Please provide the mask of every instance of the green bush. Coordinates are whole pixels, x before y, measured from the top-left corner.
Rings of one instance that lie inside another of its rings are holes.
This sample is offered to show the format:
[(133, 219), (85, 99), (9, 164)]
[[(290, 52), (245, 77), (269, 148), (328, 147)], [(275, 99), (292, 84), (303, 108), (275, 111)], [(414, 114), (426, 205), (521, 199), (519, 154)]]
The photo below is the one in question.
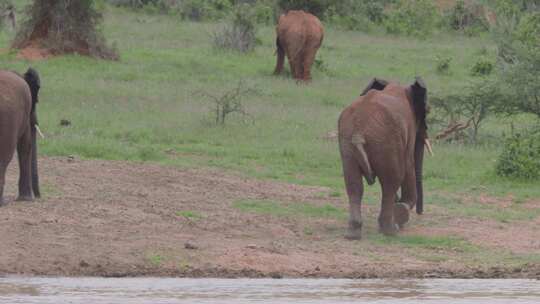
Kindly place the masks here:
[(445, 57), (437, 55), (436, 58), (436, 70), (438, 74), (443, 74), (447, 75), (450, 74), (450, 63), (452, 60), (452, 58), (450, 57)]
[(497, 161), (496, 167), (496, 171), (498, 175), (507, 177), (533, 180), (540, 179), (540, 129), (532, 132), (524, 134), (516, 134), (507, 139), (502, 152)]
[(437, 9), (431, 0), (399, 0), (393, 8), (387, 14), (384, 22), (387, 32), (393, 34), (399, 34), (422, 37), (430, 35), (437, 26), (439, 18)]
[(226, 0), (185, 0), (180, 3), (178, 10), (181, 16), (184, 19), (196, 21), (207, 20), (214, 20), (223, 18), (229, 14), (232, 10), (233, 6), (230, 1)]
[(329, 7), (332, 2), (331, 0), (277, 0), (278, 8), (285, 12), (291, 10), (303, 10), (309, 12), (314, 15), (322, 19), (325, 13)]
[(453, 30), (462, 32), (469, 36), (472, 36), (478, 33), (487, 31), (489, 27), (487, 21), (482, 15), (483, 9), (481, 4), (465, 4), (464, 0), (459, 0), (454, 7), (445, 13), (444, 20), (448, 27)]
[(235, 50), (243, 53), (251, 51), (255, 47), (256, 41), (256, 31), (255, 22), (256, 18), (254, 9), (248, 4), (241, 5), (237, 5), (234, 11), (230, 22), (223, 27), (218, 31), (214, 33), (213, 45), (217, 49), (226, 49)]
[(490, 60), (485, 57), (480, 57), (475, 63), (472, 67), (471, 70), (471, 75), (476, 76), (485, 76), (491, 74), (494, 68), (494, 63)]

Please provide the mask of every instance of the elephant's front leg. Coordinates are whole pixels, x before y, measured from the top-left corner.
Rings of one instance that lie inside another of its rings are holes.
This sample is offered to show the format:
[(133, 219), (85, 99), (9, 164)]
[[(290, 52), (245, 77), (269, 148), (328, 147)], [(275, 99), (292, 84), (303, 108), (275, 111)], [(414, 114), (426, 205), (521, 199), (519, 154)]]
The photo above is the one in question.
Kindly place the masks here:
[(357, 240), (361, 239), (362, 222), (361, 213), (361, 202), (363, 194), (363, 184), (359, 166), (354, 159), (347, 159), (344, 156), (343, 163), (344, 179), (347, 193), (349, 200), (349, 215), (348, 230), (345, 236), (346, 239)]
[(32, 164), (31, 159), (32, 151), (32, 147), (31, 134), (29, 129), (18, 143), (17, 147), (17, 151), (19, 164), (20, 173), (19, 178), (19, 195), (17, 199), (19, 201), (33, 201), (32, 188), (32, 181), (31, 168)]

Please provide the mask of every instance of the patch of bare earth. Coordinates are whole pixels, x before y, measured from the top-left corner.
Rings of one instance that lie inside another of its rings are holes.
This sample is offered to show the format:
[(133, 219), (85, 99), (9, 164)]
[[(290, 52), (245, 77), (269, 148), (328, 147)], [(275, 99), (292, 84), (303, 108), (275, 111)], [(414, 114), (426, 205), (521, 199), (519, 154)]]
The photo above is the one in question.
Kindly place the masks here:
[[(244, 199), (266, 199), (294, 203), (308, 203), (321, 206), (328, 204), (345, 209), (346, 205), (343, 198), (330, 198), (328, 188), (310, 187), (252, 179), (213, 169), (185, 169), (120, 161), (72, 160), (64, 158), (41, 158), (40, 163), (43, 198), (35, 202), (15, 202), (17, 169), (14, 161), (9, 169), (6, 190), (8, 205), (0, 209), (0, 274), (133, 276), (137, 275), (209, 277), (269, 276), (310, 277), (413, 277), (534, 276), (540, 275), (540, 268), (523, 270), (480, 268), (453, 262), (430, 262), (417, 257), (413, 251), (397, 246), (387, 246), (367, 241), (347, 241), (343, 237), (346, 226), (346, 219), (312, 218), (303, 216), (281, 217), (239, 211), (233, 207), (233, 202)], [(376, 235), (375, 219), (379, 204), (364, 205), (366, 224), (364, 235)], [(422, 233), (428, 229), (425, 215), (422, 219), (414, 216), (407, 233)], [(198, 215), (190, 218), (177, 213), (181, 211), (189, 211)], [(490, 227), (467, 222), (474, 229)], [(456, 232), (468, 236), (466, 228)], [(516, 238), (507, 238), (508, 243), (514, 242)], [(499, 228), (493, 233), (502, 233)], [(441, 234), (450, 233), (442, 229)]]

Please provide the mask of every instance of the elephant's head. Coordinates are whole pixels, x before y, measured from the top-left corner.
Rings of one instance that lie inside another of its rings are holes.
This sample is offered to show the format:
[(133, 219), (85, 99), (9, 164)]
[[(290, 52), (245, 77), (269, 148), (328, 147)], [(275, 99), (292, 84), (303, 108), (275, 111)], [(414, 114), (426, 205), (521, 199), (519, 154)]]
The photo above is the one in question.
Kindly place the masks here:
[(32, 134), (32, 186), (35, 197), (40, 197), (39, 182), (37, 160), (37, 148), (36, 131), (39, 130), (36, 109), (37, 104), (39, 100), (38, 95), (40, 88), (41, 84), (39, 75), (37, 71), (33, 68), (29, 68), (23, 76), (30, 89), (32, 101), (32, 105), (30, 117), (31, 130)]
[(416, 120), (416, 138), (414, 156), (417, 194), (416, 211), (419, 214), (423, 213), (423, 168), (424, 148), (425, 144), (430, 149), (427, 133), (427, 128), (426, 117), (428, 112), (427, 95), (427, 88), (422, 78), (417, 77), (415, 81), (408, 89), (410, 101)]

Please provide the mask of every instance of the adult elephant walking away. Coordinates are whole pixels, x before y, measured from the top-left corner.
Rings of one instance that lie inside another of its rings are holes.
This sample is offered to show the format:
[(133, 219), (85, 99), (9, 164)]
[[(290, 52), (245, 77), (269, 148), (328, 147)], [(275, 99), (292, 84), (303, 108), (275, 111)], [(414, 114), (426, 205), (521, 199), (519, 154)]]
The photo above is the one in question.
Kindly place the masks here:
[[(349, 200), (350, 219), (346, 239), (360, 239), (362, 226), (361, 211), (361, 202), (363, 194), (362, 176), (371, 186), (378, 177), (382, 190), (382, 205), (378, 220), (380, 231), (387, 235), (394, 235), (409, 219), (409, 210), (416, 206), (417, 213), (423, 213), (423, 200), (422, 169), (425, 143), (430, 148), (427, 133), (426, 117), (427, 111), (427, 88), (419, 76), (411, 86), (403, 86), (376, 79), (372, 80), (361, 96), (342, 112), (338, 124), (339, 144), (346, 188)], [(397, 191), (401, 186), (401, 201), (396, 203)]]
[(17, 200), (31, 201), (34, 197), (40, 197), (39, 183), (38, 179), (37, 162), (36, 130), (37, 124), (36, 105), (38, 101), (38, 92), (40, 88), (40, 79), (38, 73), (30, 67), (27, 72), (22, 76), (10, 71), (0, 71), (0, 205), (4, 204), (3, 197), (6, 170), (14, 154), (15, 150), (17, 150), (20, 171), (19, 182), (19, 194)]
[(283, 69), (285, 54), (286, 54), (289, 62), (292, 75), (295, 79), (307, 81), (311, 80), (311, 74), (310, 70), (315, 58), (317, 52), (322, 43), (324, 34), (323, 26), (317, 17), (304, 11), (292, 10), (285, 14), (280, 16), (276, 30), (277, 36), (276, 42), (277, 50), (277, 61), (274, 74), (280, 74)]

